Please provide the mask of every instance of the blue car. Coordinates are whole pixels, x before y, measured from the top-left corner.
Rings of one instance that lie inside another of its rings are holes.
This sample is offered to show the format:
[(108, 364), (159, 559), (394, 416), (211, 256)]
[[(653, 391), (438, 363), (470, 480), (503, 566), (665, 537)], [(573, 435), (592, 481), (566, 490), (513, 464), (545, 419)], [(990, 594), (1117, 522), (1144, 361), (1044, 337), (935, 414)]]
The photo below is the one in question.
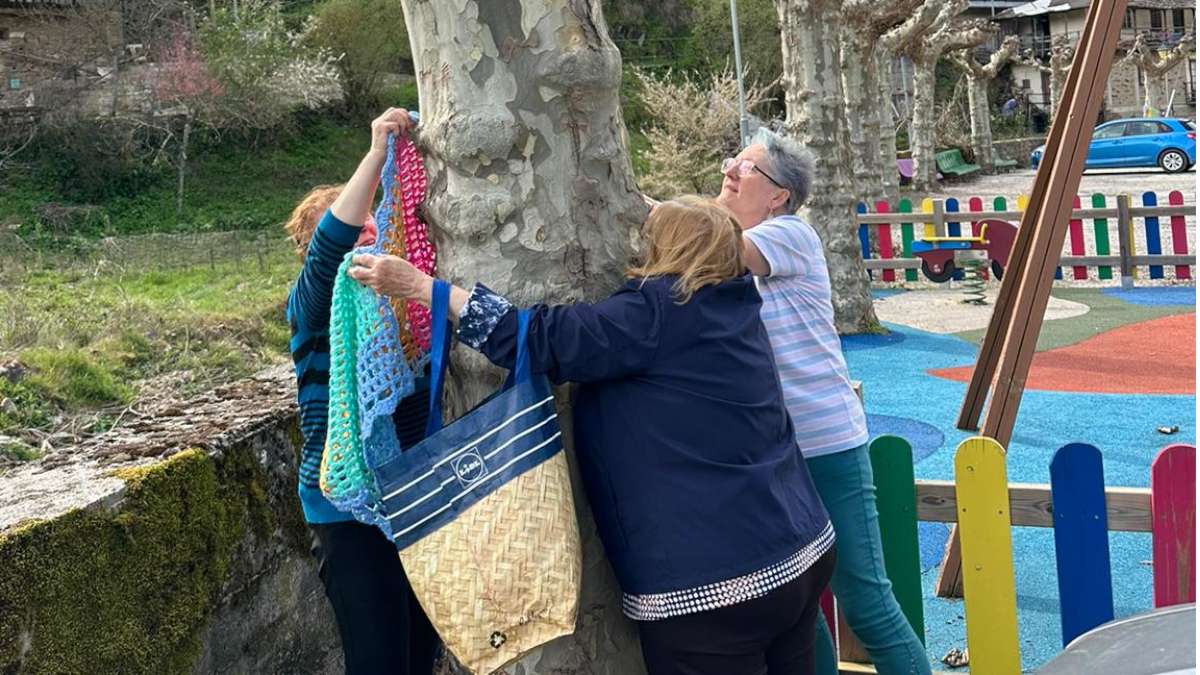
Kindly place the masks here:
[[(1141, 167), (1157, 166), (1169, 173), (1177, 173), (1189, 170), (1196, 162), (1196, 126), (1190, 121), (1181, 119), (1159, 118), (1126, 118), (1103, 123), (1095, 128), (1084, 169)], [(1031, 167), (1036, 169), (1041, 161), (1045, 148), (1044, 144), (1033, 151), (1030, 158)]]

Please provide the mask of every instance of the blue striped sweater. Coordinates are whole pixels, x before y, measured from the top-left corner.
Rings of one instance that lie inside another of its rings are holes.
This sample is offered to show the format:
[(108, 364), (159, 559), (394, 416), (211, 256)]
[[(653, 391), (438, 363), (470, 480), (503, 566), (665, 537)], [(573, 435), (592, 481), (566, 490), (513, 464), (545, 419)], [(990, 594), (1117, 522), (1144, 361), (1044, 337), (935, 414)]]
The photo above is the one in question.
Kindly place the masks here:
[[(298, 279), (290, 293), (287, 304), (287, 317), (291, 330), (290, 349), (295, 367), (303, 442), (299, 465), (299, 494), (306, 521), (310, 523), (327, 523), (351, 520), (352, 516), (335, 508), (321, 493), (319, 485), (320, 465), (327, 433), (328, 391), (330, 360), (329, 329), (332, 295), (337, 271), (346, 254), (353, 249), (361, 230), (337, 219), (327, 210), (314, 233)], [(410, 447), (423, 438), (428, 412), (428, 378), (426, 374), (416, 380), (414, 393), (401, 401), (393, 418), (402, 448)]]

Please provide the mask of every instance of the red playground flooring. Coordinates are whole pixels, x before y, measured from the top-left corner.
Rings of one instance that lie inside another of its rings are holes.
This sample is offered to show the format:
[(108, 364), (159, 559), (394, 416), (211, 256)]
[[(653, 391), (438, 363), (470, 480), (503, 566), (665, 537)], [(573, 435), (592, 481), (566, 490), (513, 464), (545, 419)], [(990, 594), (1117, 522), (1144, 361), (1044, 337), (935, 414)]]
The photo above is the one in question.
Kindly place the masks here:
[[(1034, 390), (1126, 394), (1196, 394), (1195, 312), (1164, 317), (1123, 326), (1100, 334), (1075, 344), (1035, 354), (1025, 388)], [(929, 370), (930, 374), (950, 380), (969, 382), (973, 366)]]

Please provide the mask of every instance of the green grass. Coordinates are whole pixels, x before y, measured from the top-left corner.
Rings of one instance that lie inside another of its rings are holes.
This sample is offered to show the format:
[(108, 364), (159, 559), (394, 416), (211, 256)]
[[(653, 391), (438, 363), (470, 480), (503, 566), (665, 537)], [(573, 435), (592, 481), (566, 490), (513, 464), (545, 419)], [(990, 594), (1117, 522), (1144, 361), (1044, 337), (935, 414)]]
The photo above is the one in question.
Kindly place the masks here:
[(261, 257), (220, 261), (190, 268), (96, 273), (97, 267), (35, 269), (0, 287), (0, 361), (16, 358), (26, 373), (15, 381), (0, 376), (0, 434), (20, 436), (32, 429), (49, 429), (76, 415), (93, 414), (101, 427), (157, 379), (175, 375), (168, 393), (182, 397), (247, 375), (269, 365), (285, 361), (289, 331), (284, 320), (285, 295), (298, 270), (298, 260), (280, 237)]
[(641, 177), (646, 175), (649, 171), (649, 166), (648, 162), (645, 158), (645, 153), (650, 149), (650, 143), (644, 134), (639, 130), (630, 129), (628, 132), (629, 140), (629, 151), (634, 172), (635, 177)]
[[(143, 189), (125, 191), (94, 205), (102, 215), (81, 226), (88, 235), (133, 233), (255, 229), (273, 227), (283, 222), (298, 199), (316, 184), (346, 181), (370, 144), (366, 125), (347, 126), (329, 118), (308, 122), (294, 136), (273, 147), (259, 148), (229, 143), (208, 148), (198, 147), (187, 173), (184, 208), (181, 217), (176, 216), (174, 171), (168, 167), (159, 167)], [(28, 239), (45, 233), (46, 226), (38, 222), (37, 209), (48, 202), (80, 207), (89, 204), (62, 196), (71, 193), (56, 183), (48, 160), (23, 159), (31, 163), (22, 170), (8, 170), (0, 184), (0, 229), (9, 229)]]
[[(1044, 351), (1071, 345), (1124, 325), (1195, 311), (1194, 307), (1187, 305), (1144, 306), (1128, 303), (1118, 298), (1107, 295), (1100, 288), (1079, 288), (1075, 289), (1057, 288), (1050, 293), (1055, 297), (1089, 306), (1086, 316), (1046, 321), (1041, 328), (1036, 351)], [(958, 337), (976, 344), (981, 344), (986, 329), (977, 329), (956, 333)]]

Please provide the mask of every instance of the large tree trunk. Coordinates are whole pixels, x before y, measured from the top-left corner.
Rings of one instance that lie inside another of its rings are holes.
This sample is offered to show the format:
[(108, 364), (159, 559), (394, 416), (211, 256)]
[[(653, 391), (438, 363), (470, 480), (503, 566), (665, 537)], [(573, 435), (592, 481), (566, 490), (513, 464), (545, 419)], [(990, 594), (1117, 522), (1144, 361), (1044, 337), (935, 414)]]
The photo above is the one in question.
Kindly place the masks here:
[(914, 58), (914, 105), (909, 137), (914, 167), (913, 186), (917, 192), (929, 192), (937, 187), (937, 171), (935, 159), (936, 144), (935, 121), (935, 73), (936, 59)]
[(899, 197), (899, 176), (897, 166), (896, 120), (893, 111), (893, 60), (895, 56), (892, 52), (885, 50), (877, 53), (875, 58), (876, 82), (879, 92), (879, 109), (877, 118), (879, 122), (879, 146), (882, 171), (882, 187), (886, 198), (893, 201)]
[[(598, 0), (459, 0), (453, 2), (403, 1), (419, 85), (422, 144), (426, 152), (429, 186), (426, 213), (434, 230), (440, 275), (467, 287), (480, 280), (518, 304), (598, 299), (617, 289), (630, 257), (634, 236), (647, 213), (633, 178), (618, 101), (621, 68), (620, 55), (609, 38)], [(549, 644), (522, 659), (515, 670), (529, 675), (556, 673), (634, 674), (644, 672), (634, 626), (621, 616), (619, 592), (596, 535), (594, 523), (576, 475), (576, 501), (584, 547), (584, 569), (579, 621), (575, 634)], [(499, 385), (501, 373), (469, 350), (457, 349), (453, 359), (454, 372), (448, 397), (452, 414), (460, 414)], [(560, 391), (560, 420), (564, 422), (564, 439), (571, 439), (566, 389)]]
[(975, 156), (975, 162), (981, 165), (985, 171), (990, 172), (994, 170), (993, 138), (990, 123), (991, 112), (988, 97), (988, 79), (968, 74), (968, 98), (971, 121), (971, 141)]
[(1050, 118), (1053, 119), (1057, 112), (1058, 107), (1061, 100), (1061, 94), (1062, 88), (1065, 82), (1065, 75), (1060, 74), (1060, 71), (1052, 69), (1050, 73)]
[(1143, 70), (1144, 100), (1142, 114), (1147, 116), (1161, 114), (1162, 109), (1159, 104), (1163, 99), (1162, 93), (1165, 89), (1165, 74), (1159, 75)]
[(842, 31), (842, 82), (844, 90), (846, 131), (848, 137), (853, 196), (870, 204), (886, 197), (883, 186), (883, 174), (884, 168), (880, 147), (880, 101), (878, 97), (879, 88), (870, 44), (863, 44), (861, 35), (848, 31)]
[(782, 27), (783, 79), (786, 96), (788, 132), (814, 154), (816, 165), (811, 197), (800, 213), (821, 235), (830, 273), (837, 330), (844, 334), (873, 330), (878, 326), (858, 239), (844, 149), (839, 140), (844, 133), (841, 127), (844, 117), (839, 53), (838, 20), (839, 0), (776, 0)]

